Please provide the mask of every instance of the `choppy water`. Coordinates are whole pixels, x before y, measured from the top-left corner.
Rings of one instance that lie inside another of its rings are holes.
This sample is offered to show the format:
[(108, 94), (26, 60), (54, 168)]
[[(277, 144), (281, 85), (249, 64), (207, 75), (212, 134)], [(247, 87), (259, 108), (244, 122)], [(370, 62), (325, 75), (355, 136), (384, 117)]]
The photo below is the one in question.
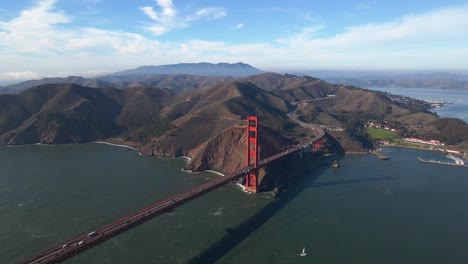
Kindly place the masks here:
[(434, 108), (433, 111), (437, 113), (441, 117), (448, 117), (459, 118), (463, 120), (468, 123), (468, 91), (464, 90), (437, 89), (421, 88), (371, 88), (369, 89), (382, 91), (398, 95), (401, 95), (429, 101), (435, 101), (439, 102), (441, 101), (451, 103), (447, 105), (439, 108)]
[[(390, 149), (390, 161), (381, 161), (372, 156), (352, 156), (341, 159), (341, 168), (335, 169), (325, 166), (294, 180), (293, 184), (275, 201), (267, 194), (246, 194), (233, 185), (226, 186), (185, 205), (170, 214), (162, 216), (74, 258), (67, 263), (221, 263), (457, 263), (468, 263), (468, 206), (468, 169), (422, 164), (416, 161), (417, 156), (436, 159), (442, 154), (413, 150)], [(133, 210), (216, 176), (208, 173), (188, 174), (181, 171), (184, 160), (142, 156), (118, 147), (94, 144), (0, 148), (0, 263), (13, 263), (76, 235), (90, 230), (129, 208)], [(304, 245), (309, 254), (306, 258), (298, 256)]]

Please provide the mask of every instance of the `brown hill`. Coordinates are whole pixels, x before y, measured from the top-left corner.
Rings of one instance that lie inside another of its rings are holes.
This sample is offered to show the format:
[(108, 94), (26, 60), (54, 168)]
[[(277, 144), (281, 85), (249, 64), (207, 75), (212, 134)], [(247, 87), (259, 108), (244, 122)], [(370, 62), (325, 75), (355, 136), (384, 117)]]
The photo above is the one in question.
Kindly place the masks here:
[(327, 125), (336, 125), (343, 122), (346, 117), (353, 113), (366, 113), (369, 117), (378, 118), (383, 118), (404, 123), (407, 125), (420, 125), (427, 124), (437, 119), (433, 114), (422, 112), (420, 107), (416, 107), (410, 103), (399, 103), (394, 101), (381, 92), (373, 91), (342, 85), (335, 85), (310, 77), (300, 77), (292, 75), (282, 75), (271, 73), (267, 73), (244, 78), (264, 89), (270, 90), (276, 95), (290, 102), (305, 102), (300, 107), (305, 115), (303, 117), (311, 122), (318, 121), (311, 116), (316, 116), (323, 120), (329, 120), (330, 123), (322, 122)]
[[(139, 124), (133, 124), (137, 122), (147, 124), (150, 118), (140, 114), (146, 112), (159, 114), (159, 104), (167, 93), (160, 89), (152, 89), (148, 91), (144, 89), (124, 90), (119, 90), (111, 88), (98, 89), (83, 87), (73, 84), (49, 84), (33, 88), (17, 95), (4, 95), (0, 96), (0, 124), (0, 144), (21, 144), (42, 143), (53, 144), (83, 142), (87, 142), (99, 139), (104, 139), (118, 134), (131, 128), (137, 128)], [(140, 119), (134, 120), (134, 116), (139, 116)]]
[[(289, 106), (287, 102), (275, 95), (261, 89), (250, 83), (232, 82), (212, 86), (193, 91), (183, 93), (174, 97), (161, 112), (162, 116), (169, 120), (174, 127), (171, 131), (152, 141), (151, 145), (145, 148), (148, 153), (176, 156), (184, 155), (194, 157), (188, 167), (197, 170), (209, 167), (226, 172), (226, 168), (238, 168), (243, 162), (236, 158), (237, 162), (226, 164), (223, 160), (227, 162), (228, 158), (221, 158), (227, 154), (223, 149), (232, 148), (233, 151), (236, 147), (231, 146), (241, 146), (242, 149), (245, 144), (244, 130), (238, 128), (244, 125), (244, 118), (250, 114), (259, 115), (265, 140), (269, 138), (273, 139), (263, 144), (277, 148), (284, 147), (288, 140), (281, 136), (275, 136), (277, 131), (288, 122), (287, 114)], [(263, 155), (272, 154), (274, 150), (268, 151), (264, 146)], [(209, 157), (220, 157), (219, 161)], [(277, 143), (271, 141), (275, 139)]]
[(275, 73), (270, 72), (256, 75), (249, 76), (244, 78), (243, 81), (248, 81), (265, 90), (273, 91), (274, 90), (281, 90), (294, 88), (298, 88), (312, 85), (321, 80), (311, 77), (301, 77), (293, 75), (287, 74), (283, 75)]
[(279, 124), (277, 118), (285, 119), (285, 115), (288, 111), (289, 105), (285, 100), (250, 83), (244, 82), (229, 82), (208, 87), (193, 91), (189, 91), (176, 96), (169, 105), (169, 106), (162, 110), (162, 115), (176, 120), (172, 121), (177, 125), (182, 125), (189, 122), (196, 117), (213, 117), (238, 120), (244, 119), (248, 114), (257, 115), (264, 119), (263, 124), (272, 128), (277, 128)]
[(64, 84), (62, 83), (76, 84), (81, 86), (97, 88), (112, 87), (116, 86), (112, 83), (108, 82), (95, 78), (91, 78), (87, 79), (80, 76), (71, 76), (67, 77), (44, 78), (37, 80), (31, 80), (25, 81), (17, 84), (7, 85), (9, 86), (0, 87), (0, 94), (4, 94), (11, 93), (11, 94), (18, 93), (36, 86), (48, 84)]
[[(261, 125), (260, 156), (266, 157), (307, 135), (308, 130), (298, 126), (287, 114), (293, 112), (302, 121), (332, 127), (331, 132), (344, 148), (363, 149), (367, 147), (366, 137), (362, 133), (362, 124), (370, 119), (387, 120), (413, 126), (428, 124), (437, 119), (434, 115), (420, 111), (412, 103), (395, 101), (384, 94), (340, 85), (333, 85), (314, 78), (269, 73), (245, 78), (240, 81), (216, 83), (206, 87), (195, 89), (205, 81), (210, 84), (214, 79), (197, 78), (193, 87), (186, 87), (192, 76), (174, 76), (170, 78), (156, 79), (154, 84), (166, 80), (172, 81), (174, 86), (167, 89), (155, 88), (133, 87), (123, 90), (112, 88), (93, 89), (72, 84), (52, 84), (39, 86), (16, 95), (0, 95), (0, 144), (62, 143), (85, 142), (116, 137), (136, 143), (143, 152), (149, 154), (175, 156), (185, 155), (193, 158), (187, 167), (194, 170), (213, 169), (223, 172), (228, 172), (243, 166), (245, 138), (244, 128), (246, 115), (259, 115)], [(339, 129), (347, 130), (341, 133)]]
[[(184, 74), (179, 74), (177, 75), (154, 75), (150, 76), (139, 82), (140, 86), (159, 87), (173, 89), (177, 91), (192, 89), (196, 89), (211, 86), (219, 83), (223, 83), (235, 80), (237, 78), (231, 77), (220, 77), (200, 76)], [(137, 84), (133, 84), (130, 86), (134, 86)]]
[[(161, 154), (173, 156), (187, 155), (195, 157), (189, 167), (198, 170), (208, 168), (215, 168), (226, 173), (229, 169), (242, 165), (241, 156), (232, 161), (224, 150), (230, 148), (243, 148), (245, 140), (244, 129), (238, 128), (245, 124), (242, 120), (249, 114), (258, 114), (262, 120), (263, 137), (261, 144), (269, 147), (261, 147), (261, 155), (271, 155), (278, 149), (287, 145), (289, 141), (275, 133), (288, 123), (286, 114), (290, 106), (285, 100), (250, 83), (233, 82), (220, 84), (175, 95), (168, 90), (156, 88), (132, 88), (121, 90), (112, 88), (96, 89), (70, 84), (49, 84), (36, 87), (16, 95), (0, 95), (0, 144), (26, 144), (39, 143), (54, 144), (84, 142), (105, 139), (118, 136), (127, 141), (137, 142), (143, 151), (149, 154)], [(210, 158), (226, 156), (220, 160)]]
[[(194, 157), (187, 166), (187, 169), (198, 171), (210, 169), (225, 173), (231, 172), (246, 166), (245, 152), (246, 140), (245, 125), (241, 126), (232, 126), (226, 129), (217, 135), (204, 142), (189, 152), (187, 156)], [(261, 136), (259, 139), (259, 158), (263, 159), (275, 154), (281, 149), (291, 144), (291, 140), (278, 135), (273, 131), (261, 125), (260, 130)]]

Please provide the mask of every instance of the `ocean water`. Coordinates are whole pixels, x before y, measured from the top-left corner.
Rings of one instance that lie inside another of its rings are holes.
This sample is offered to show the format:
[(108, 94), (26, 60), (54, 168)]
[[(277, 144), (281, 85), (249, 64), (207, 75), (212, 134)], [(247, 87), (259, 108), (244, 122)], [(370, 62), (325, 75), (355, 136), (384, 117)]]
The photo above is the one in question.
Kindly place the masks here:
[[(177, 209), (172, 213), (159, 217), (71, 259), (67, 263), (359, 263), (468, 263), (468, 224), (468, 176), (467, 169), (425, 164), (417, 161), (415, 157), (443, 159), (443, 154), (416, 150), (398, 149), (387, 149), (390, 160), (382, 161), (370, 155), (341, 157), (339, 169), (324, 165), (311, 172), (295, 178), (289, 187), (275, 200), (268, 193), (254, 194), (244, 193), (233, 183), (197, 199)], [(14, 263), (57, 244), (75, 235), (87, 232), (117, 217), (218, 176), (210, 173), (191, 174), (181, 171), (185, 160), (143, 156), (124, 148), (95, 144), (80, 145), (0, 147), (0, 263)], [(308, 257), (300, 257), (299, 253), (305, 245)]]
[(449, 117), (458, 118), (463, 120), (468, 123), (468, 91), (459, 90), (441, 89), (415, 88), (385, 88), (373, 87), (375, 88), (368, 88), (372, 90), (377, 90), (387, 92), (393, 94), (407, 96), (414, 98), (430, 101), (439, 101), (448, 102), (449, 104), (445, 106), (438, 108), (434, 108), (433, 111), (437, 113), (441, 117)]

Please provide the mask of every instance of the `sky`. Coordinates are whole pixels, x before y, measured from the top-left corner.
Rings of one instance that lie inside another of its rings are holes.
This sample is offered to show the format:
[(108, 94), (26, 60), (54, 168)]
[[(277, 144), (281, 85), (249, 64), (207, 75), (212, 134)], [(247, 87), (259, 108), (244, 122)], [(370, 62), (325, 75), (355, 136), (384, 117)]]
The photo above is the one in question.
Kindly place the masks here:
[(19, 80), (71, 75), (92, 76), (147, 65), (158, 65), (195, 62), (228, 63), (244, 62), (263, 70), (286, 71), (320, 69), (343, 70), (433, 70), (468, 72), (468, 5), (467, 1), (447, 0), (404, 1), (362, 0), (287, 0), (224, 1), (206, 0), (17, 0), (1, 2), (0, 10), (0, 81), (5, 82)]

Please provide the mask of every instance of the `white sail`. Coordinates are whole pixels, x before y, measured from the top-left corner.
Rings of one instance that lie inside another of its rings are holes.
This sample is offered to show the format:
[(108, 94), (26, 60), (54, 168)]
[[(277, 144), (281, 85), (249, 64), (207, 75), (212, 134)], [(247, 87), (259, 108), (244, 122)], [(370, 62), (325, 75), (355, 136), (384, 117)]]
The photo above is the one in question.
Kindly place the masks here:
[(305, 250), (305, 246), (304, 245), (302, 252), (301, 251), (300, 256), (307, 256), (307, 254)]

